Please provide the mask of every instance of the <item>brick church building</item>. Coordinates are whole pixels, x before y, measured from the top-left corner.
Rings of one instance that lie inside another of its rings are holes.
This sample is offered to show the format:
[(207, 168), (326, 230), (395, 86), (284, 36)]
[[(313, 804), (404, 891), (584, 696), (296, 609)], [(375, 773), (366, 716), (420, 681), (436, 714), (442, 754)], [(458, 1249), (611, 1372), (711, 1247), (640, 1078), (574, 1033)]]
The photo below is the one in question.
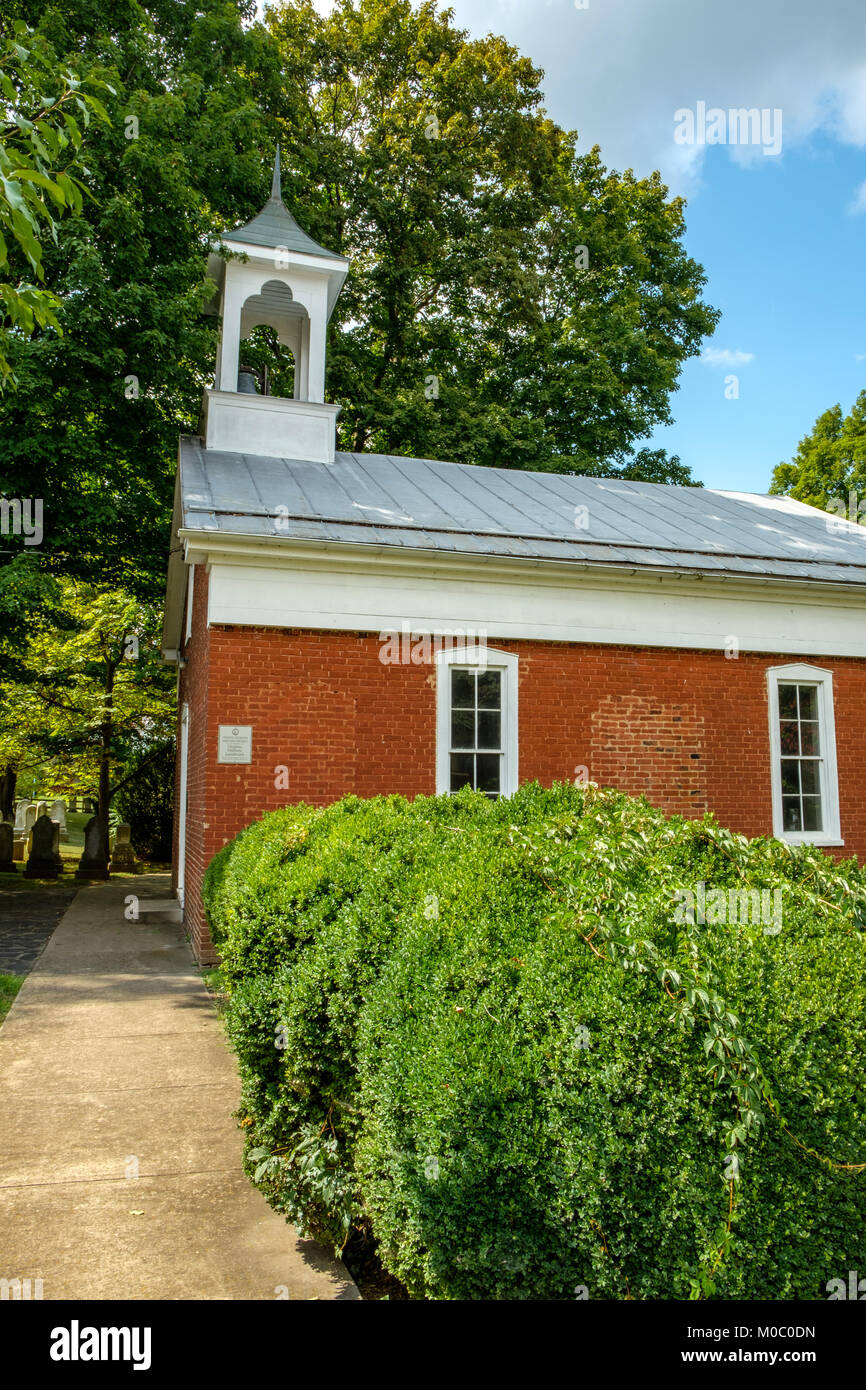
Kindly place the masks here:
[[(281, 200), (277, 165), (271, 199), (249, 224), (224, 234), (225, 247), (246, 259), (211, 258), (223, 323), (215, 383), (205, 394), (201, 435), (180, 440), (164, 633), (165, 658), (180, 666), (174, 883), (199, 960), (214, 960), (199, 890), (211, 856), (249, 822), (290, 801), (325, 803), (345, 795), (446, 793), (469, 783), (492, 795), (507, 795), (523, 780), (583, 779), (641, 794), (665, 810), (699, 818), (708, 809), (735, 831), (817, 844), (837, 855), (866, 854), (866, 530), (785, 498), (335, 451), (337, 406), (324, 402), (326, 327), (350, 264), (304, 234)], [(242, 341), (258, 324), (270, 324), (295, 358), (293, 399), (260, 393), (242, 366)]]

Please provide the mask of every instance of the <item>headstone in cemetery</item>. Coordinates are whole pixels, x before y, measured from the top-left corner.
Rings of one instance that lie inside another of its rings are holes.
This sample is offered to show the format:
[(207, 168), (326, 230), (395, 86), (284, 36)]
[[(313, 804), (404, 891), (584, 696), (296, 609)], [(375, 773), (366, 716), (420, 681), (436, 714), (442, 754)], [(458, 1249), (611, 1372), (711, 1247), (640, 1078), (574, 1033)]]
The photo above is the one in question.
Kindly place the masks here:
[(36, 818), (44, 814), (47, 814), (49, 809), (47, 801), (41, 800), (37, 803), (36, 812)]
[(25, 817), (27, 810), (32, 803), (27, 798), (23, 798), (17, 803), (15, 816), (14, 829), (16, 835), (23, 835), (25, 830)]
[(51, 812), (51, 819), (60, 825), (60, 835), (59, 837), (61, 841), (68, 841), (68, 831), (66, 821), (66, 803), (61, 799), (57, 799), (52, 803)]
[(133, 872), (137, 863), (130, 839), (131, 833), (129, 824), (121, 823), (116, 827), (115, 840), (111, 855), (111, 872)]
[(37, 809), (36, 804), (31, 802), (27, 807), (25, 813), (23, 834), (25, 839), (28, 838), (37, 817)]
[(109, 853), (108, 834), (95, 814), (84, 827), (84, 850), (76, 871), (76, 879), (108, 879), (110, 875), (108, 869)]
[(16, 862), (23, 862), (24, 860), (27, 841), (23, 835), (15, 838), (13, 842), (13, 860)]
[(39, 816), (34, 823), (30, 838), (30, 852), (24, 872), (25, 878), (57, 878), (62, 868), (59, 852), (59, 827), (50, 818), (46, 812)]
[(2, 821), (0, 825), (0, 872), (16, 872), (13, 856), (14, 844), (14, 828), (12, 822)]

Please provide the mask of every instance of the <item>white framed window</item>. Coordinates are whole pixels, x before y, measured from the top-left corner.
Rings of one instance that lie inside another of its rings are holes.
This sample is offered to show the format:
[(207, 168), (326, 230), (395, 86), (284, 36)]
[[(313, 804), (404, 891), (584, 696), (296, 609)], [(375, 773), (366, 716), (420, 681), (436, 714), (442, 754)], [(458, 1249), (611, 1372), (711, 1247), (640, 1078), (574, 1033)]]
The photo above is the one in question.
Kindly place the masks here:
[(833, 845), (842, 845), (839, 807), (832, 672), (802, 663), (768, 669), (767, 673), (770, 728), (773, 821), (773, 836), (788, 842)]
[(467, 785), (482, 791), (492, 798), (512, 795), (518, 784), (518, 656), (481, 646), (440, 650), (437, 654), (437, 793), (452, 793)]

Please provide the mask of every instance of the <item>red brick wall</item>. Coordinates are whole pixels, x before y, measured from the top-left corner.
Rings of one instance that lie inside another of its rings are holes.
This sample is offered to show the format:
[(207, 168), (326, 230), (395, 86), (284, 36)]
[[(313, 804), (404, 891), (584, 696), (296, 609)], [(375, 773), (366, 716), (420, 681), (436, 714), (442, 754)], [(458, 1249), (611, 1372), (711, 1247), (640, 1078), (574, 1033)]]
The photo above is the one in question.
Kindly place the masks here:
[[(206, 585), (202, 571), (196, 576), (194, 630), (181, 690), (190, 705), (189, 818), (186, 877), (187, 918), (199, 958), (213, 959), (199, 898), (202, 874), (212, 854), (261, 813), (292, 801), (330, 802), (347, 793), (399, 792), (409, 796), (435, 792), (435, 688), (431, 665), (382, 665), (378, 635), (205, 626)], [(844, 854), (866, 854), (866, 791), (860, 790), (860, 769), (866, 759), (866, 662), (850, 659), (744, 655), (728, 661), (722, 653), (500, 640), (491, 645), (519, 654), (519, 780), (571, 780), (583, 766), (592, 781), (645, 795), (665, 810), (697, 817), (711, 809), (725, 825), (750, 836), (772, 832), (766, 668), (800, 659), (833, 670)], [(253, 760), (249, 767), (216, 763), (218, 724), (253, 725)], [(277, 788), (280, 768), (287, 768), (288, 788)]]

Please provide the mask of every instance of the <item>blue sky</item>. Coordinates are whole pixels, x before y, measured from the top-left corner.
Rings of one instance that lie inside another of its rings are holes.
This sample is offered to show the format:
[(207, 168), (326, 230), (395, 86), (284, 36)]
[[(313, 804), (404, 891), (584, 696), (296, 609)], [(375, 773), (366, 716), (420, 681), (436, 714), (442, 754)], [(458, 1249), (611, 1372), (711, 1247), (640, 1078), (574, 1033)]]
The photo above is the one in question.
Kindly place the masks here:
[[(767, 491), (775, 464), (788, 460), (819, 414), (838, 401), (847, 410), (866, 383), (866, 215), (848, 213), (853, 187), (864, 179), (866, 154), (818, 136), (764, 166), (738, 167), (720, 147), (707, 153), (702, 184), (689, 200), (687, 247), (708, 273), (707, 298), (722, 311), (722, 321), (704, 353), (752, 354), (747, 363), (693, 360), (683, 369), (680, 388), (671, 401), (675, 424), (658, 430), (652, 441), (679, 455), (707, 486)], [(739, 377), (739, 398), (727, 399), (725, 383), (731, 373)]]
[[(545, 70), (546, 107), (555, 121), (580, 133), (582, 148), (598, 142), (607, 165), (645, 176), (658, 167), (672, 190), (688, 198), (686, 247), (707, 272), (706, 299), (724, 315), (703, 359), (688, 363), (672, 401), (673, 425), (658, 430), (651, 442), (679, 455), (706, 486), (764, 492), (776, 463), (789, 459), (820, 413), (839, 401), (846, 411), (866, 384), (866, 2), (858, 0), (633, 0), (475, 0), (451, 0), (456, 22), (474, 34), (500, 33)], [(759, 146), (677, 144), (675, 112), (696, 109), (698, 101), (710, 108), (748, 107), (781, 112), (782, 152), (766, 156)], [(737, 375), (739, 398), (726, 398), (726, 377)], [(331, 9), (330, 0), (315, 0), (320, 11)]]

